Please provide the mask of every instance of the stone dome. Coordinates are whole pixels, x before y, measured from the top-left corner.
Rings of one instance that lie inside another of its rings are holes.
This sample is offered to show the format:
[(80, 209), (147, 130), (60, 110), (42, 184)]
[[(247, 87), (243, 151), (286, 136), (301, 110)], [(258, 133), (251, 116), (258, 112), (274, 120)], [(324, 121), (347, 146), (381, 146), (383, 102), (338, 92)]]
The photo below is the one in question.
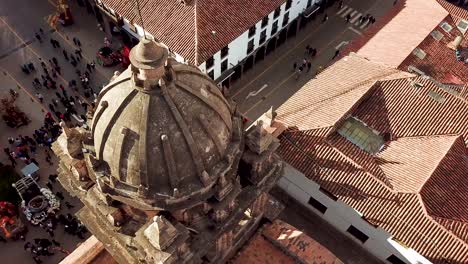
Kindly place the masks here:
[(96, 160), (100, 163), (101, 178), (101, 190), (109, 194), (115, 199), (142, 209), (170, 209), (186, 207), (206, 199), (215, 193), (220, 178), (237, 162), (240, 155), (242, 128), (240, 120), (233, 112), (230, 105), (210, 78), (193, 66), (179, 63), (169, 57), (166, 49), (152, 40), (142, 40), (131, 52), (131, 65), (100, 92), (91, 126)]

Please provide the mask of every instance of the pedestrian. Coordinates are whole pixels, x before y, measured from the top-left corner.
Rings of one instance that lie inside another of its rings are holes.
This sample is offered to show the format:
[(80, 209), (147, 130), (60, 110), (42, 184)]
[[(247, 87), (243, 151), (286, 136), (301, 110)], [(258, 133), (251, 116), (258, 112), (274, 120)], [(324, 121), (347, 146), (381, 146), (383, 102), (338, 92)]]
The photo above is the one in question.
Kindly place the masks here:
[(346, 16), (346, 21), (348, 24), (351, 18), (351, 15), (349, 14), (347, 15)]
[(55, 42), (51, 37), (50, 42), (54, 49), (56, 48), (56, 46)]
[(53, 188), (53, 187), (51, 183), (49, 182), (47, 182), (46, 185), (52, 192)]
[(54, 39), (55, 45), (58, 47), (56, 48), (60, 48), (61, 47), (59, 41), (58, 41)]
[(333, 58), (332, 56), (332, 61), (334, 59), (339, 55), (340, 51), (338, 48), (335, 52)]
[(42, 43), (42, 39), (38, 33), (36, 33), (35, 35), (36, 39), (40, 42), (38, 43)]
[(43, 96), (41, 93), (36, 93), (37, 98), (38, 98), (42, 105), (44, 97)]
[(82, 58), (83, 58), (81, 49), (77, 49), (76, 48), (75, 53), (77, 56), (77, 57)]
[(48, 228), (47, 227), (46, 232), (53, 238), (54, 237), (54, 233), (52, 229)]
[(91, 66), (88, 62), (86, 65), (87, 70), (90, 72), (91, 72)]
[(78, 45), (76, 46), (81, 47), (81, 43), (79, 39), (75, 37), (73, 38), (75, 45)]
[(56, 191), (56, 195), (60, 200), (64, 200), (64, 197), (62, 193), (58, 191), (57, 193)]
[(297, 67), (297, 63), (295, 61), (293, 64), (293, 72), (295, 72)]
[(67, 200), (65, 203), (65, 206), (69, 209), (70, 209), (74, 208), (73, 204), (72, 206)]
[(93, 60), (90, 64), (91, 67), (94, 71), (95, 67), (95, 63)]
[(322, 23), (326, 22), (328, 20), (328, 16), (329, 15), (325, 14), (322, 20)]
[(43, 29), (41, 28), (39, 28), (39, 31), (42, 36), (44, 33)]
[(338, 6), (338, 7), (340, 10), (343, 6), (343, 0), (340, 0)]
[(61, 75), (61, 67), (60, 66), (56, 66), (55, 69), (56, 72), (60, 75)]
[(311, 68), (311, 63), (309, 60), (307, 63), (307, 72), (309, 72)]
[(65, 50), (63, 50), (63, 55), (66, 61), (68, 61), (69, 60), (67, 51)]
[(52, 57), (52, 61), (54, 65), (51, 66), (58, 66), (58, 60), (54, 57)]

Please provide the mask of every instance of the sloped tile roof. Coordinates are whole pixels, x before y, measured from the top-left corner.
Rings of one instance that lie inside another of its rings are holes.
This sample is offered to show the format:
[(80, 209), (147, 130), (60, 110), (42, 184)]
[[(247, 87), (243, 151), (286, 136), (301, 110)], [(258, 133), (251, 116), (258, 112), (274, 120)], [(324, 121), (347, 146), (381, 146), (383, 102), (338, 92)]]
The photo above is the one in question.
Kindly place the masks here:
[[(314, 78), (307, 83), (284, 104), (277, 109), (278, 118), (287, 124), (296, 126), (301, 130), (307, 130), (332, 126), (371, 88), (377, 80), (411, 77), (411, 74), (394, 69), (391, 69), (383, 65), (371, 62), (354, 54), (350, 54), (322, 72), (319, 78)], [(354, 69), (360, 69), (358, 72)], [(305, 98), (309, 100), (302, 100)]]
[(399, 138), (390, 142), (386, 148), (376, 156), (377, 162), (385, 175), (389, 179), (393, 189), (399, 192), (405, 192), (414, 193), (419, 191), (427, 180), (433, 173), (454, 143), (461, 136), (455, 135), (444, 135), (440, 136), (430, 136), (408, 137)]
[(272, 224), (267, 224), (260, 229), (239, 252), (232, 262), (235, 264), (246, 264), (285, 263), (283, 264), (303, 263), (314, 264), (312, 263), (335, 264), (341, 264), (343, 263), (326, 248), (310, 237), (294, 227), (280, 220), (275, 220)]
[(453, 4), (445, 0), (436, 0), (441, 6), (449, 12), (456, 24), (463, 19), (467, 21), (468, 21), (468, 10), (464, 9)]
[[(150, 34), (186, 59), (192, 64), (199, 65), (238, 37), (252, 26), (285, 2), (285, 0), (240, 0), (236, 1), (224, 0), (194, 0), (192, 4), (184, 5), (178, 0), (140, 0), (140, 5), (145, 28)], [(135, 13), (134, 0), (102, 0), (103, 3), (125, 18), (139, 25), (141, 24), (139, 17)], [(217, 34), (212, 34), (213, 30)]]
[(391, 67), (398, 67), (404, 60), (443, 19), (447, 16), (448, 12), (434, 0), (408, 0), (406, 1), (398, 1), (401, 3), (394, 9), (399, 12), (395, 12), (390, 11), (391, 17), (387, 17), (384, 22), (374, 27), (377, 29), (367, 33), (357, 42), (364, 42), (363, 45), (355, 46), (356, 49), (350, 51), (355, 51), (360, 55), (372, 61), (382, 63)]
[[(407, 70), (409, 66), (414, 66), (428, 75), (443, 83), (464, 84), (468, 84), (468, 64), (457, 60), (455, 55), (455, 51), (447, 46), (451, 42), (458, 36), (462, 35), (460, 31), (457, 28), (450, 15), (441, 21), (441, 23), (446, 23), (452, 26), (452, 30), (448, 33), (438, 25), (430, 32), (437, 32), (443, 36), (441, 40), (437, 40), (429, 33), (424, 40), (419, 44), (417, 48), (425, 52), (426, 56), (422, 59), (418, 58), (414, 53), (409, 53), (407, 57), (398, 68), (403, 70)], [(461, 47), (468, 47), (468, 42), (467, 35), (465, 35), (462, 40)]]
[[(278, 151), (284, 160), (352, 207), (365, 215), (368, 220), (390, 232), (395, 238), (435, 263), (466, 263), (468, 259), (467, 235), (468, 231), (468, 212), (466, 208), (468, 189), (468, 175), (466, 142), (468, 142), (468, 102), (463, 98), (441, 89), (433, 82), (426, 78), (405, 78), (376, 82), (361, 99), (355, 99), (356, 105), (346, 106), (352, 111), (341, 111), (347, 116), (352, 115), (380, 133), (389, 133), (393, 141), (388, 142), (382, 153), (372, 156), (334, 132), (341, 122), (319, 129), (315, 128), (303, 130), (289, 121), (290, 128), (281, 135), (281, 145)], [(330, 122), (344, 119), (331, 115)], [(310, 99), (306, 96), (301, 99), (308, 103)], [(335, 85), (341, 87), (339, 81)], [(303, 89), (309, 89), (306, 85)]]

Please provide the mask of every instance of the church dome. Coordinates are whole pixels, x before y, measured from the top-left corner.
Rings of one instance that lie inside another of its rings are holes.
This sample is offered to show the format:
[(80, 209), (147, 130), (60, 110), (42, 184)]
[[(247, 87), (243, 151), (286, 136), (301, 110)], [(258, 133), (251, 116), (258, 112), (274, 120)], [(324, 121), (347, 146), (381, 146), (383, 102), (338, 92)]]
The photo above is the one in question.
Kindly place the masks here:
[(130, 53), (131, 66), (104, 88), (99, 95), (91, 126), (94, 143), (95, 158), (99, 161), (102, 175), (101, 189), (115, 199), (142, 209), (169, 209), (187, 207), (213, 195), (216, 190), (219, 178), (231, 168), (240, 155), (242, 126), (239, 118), (234, 115), (229, 102), (225, 99), (216, 85), (196, 67), (179, 63), (168, 57), (167, 49), (152, 40), (143, 39)]

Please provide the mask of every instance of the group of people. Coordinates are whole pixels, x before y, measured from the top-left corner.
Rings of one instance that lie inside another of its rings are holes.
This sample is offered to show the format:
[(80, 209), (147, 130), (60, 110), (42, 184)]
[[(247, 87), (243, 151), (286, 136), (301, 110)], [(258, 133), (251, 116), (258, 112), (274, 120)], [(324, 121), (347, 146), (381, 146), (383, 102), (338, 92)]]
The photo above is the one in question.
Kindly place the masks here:
[(295, 79), (297, 80), (304, 71), (309, 72), (312, 66), (311, 60), (315, 57), (317, 53), (317, 49), (312, 47), (308, 44), (305, 48), (304, 58), (303, 58), (302, 62), (298, 65), (297, 61), (293, 63), (293, 72), (295, 72)]
[(42, 263), (41, 257), (45, 257), (54, 255), (57, 251), (67, 254), (69, 254), (69, 252), (62, 248), (60, 243), (54, 239), (54, 231), (59, 225), (63, 225), (65, 233), (76, 236), (81, 239), (85, 239), (84, 234), (88, 232), (85, 226), (76, 218), (69, 214), (63, 215), (59, 214), (51, 217), (44, 222), (39, 225), (44, 228), (51, 238), (50, 239), (44, 238), (36, 238), (32, 240), (32, 242), (29, 241), (24, 244), (24, 250), (28, 252), (32, 255), (33, 260), (38, 264)]

